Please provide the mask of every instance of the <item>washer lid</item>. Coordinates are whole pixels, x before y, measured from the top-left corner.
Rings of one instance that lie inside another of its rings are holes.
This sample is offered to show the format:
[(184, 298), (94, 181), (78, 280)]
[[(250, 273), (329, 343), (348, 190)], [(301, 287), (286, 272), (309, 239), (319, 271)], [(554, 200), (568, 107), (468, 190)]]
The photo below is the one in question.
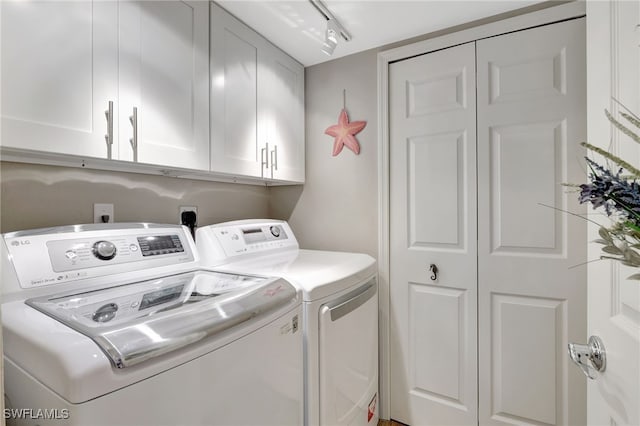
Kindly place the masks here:
[(272, 311), (296, 299), (297, 293), (294, 287), (283, 279), (250, 276), (199, 270), (120, 286), (73, 294), (68, 293), (30, 299), (26, 303), (92, 339), (105, 353), (117, 368), (128, 367), (195, 342), (244, 322)]

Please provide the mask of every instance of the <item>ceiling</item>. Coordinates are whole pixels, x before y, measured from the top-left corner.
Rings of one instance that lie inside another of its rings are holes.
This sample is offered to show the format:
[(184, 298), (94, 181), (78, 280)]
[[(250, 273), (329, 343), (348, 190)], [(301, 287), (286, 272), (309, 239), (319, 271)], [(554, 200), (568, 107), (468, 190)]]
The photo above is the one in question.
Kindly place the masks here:
[(322, 0), (337, 19), (353, 37), (348, 43), (341, 39), (332, 56), (328, 56), (321, 51), (327, 21), (308, 0), (217, 0), (220, 5), (306, 66), (313, 65), (333, 59), (407, 39), (468, 22), (488, 17), (541, 2), (540, 0), (495, 0), (491, 1), (479, 0), (424, 0), (402, 1), (359, 0)]

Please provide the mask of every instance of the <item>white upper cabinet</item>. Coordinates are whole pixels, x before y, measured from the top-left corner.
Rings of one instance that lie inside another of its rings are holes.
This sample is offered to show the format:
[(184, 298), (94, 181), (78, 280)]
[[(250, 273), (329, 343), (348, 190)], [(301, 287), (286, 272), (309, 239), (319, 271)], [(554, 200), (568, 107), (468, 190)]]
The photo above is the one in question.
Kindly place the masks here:
[(235, 175), (257, 177), (299, 183), (304, 182), (304, 69), (301, 65), (217, 5), (212, 3), (211, 15), (211, 166), (213, 170)]
[[(7, 1), (2, 4), (2, 145), (22, 149), (130, 161), (209, 171), (208, 98), (208, 3), (179, 1), (57, 2)], [(112, 121), (107, 115), (112, 102)], [(131, 119), (135, 107), (137, 120)], [(110, 133), (110, 148), (106, 138)]]
[(177, 169), (175, 173), (189, 175), (192, 169), (200, 178), (241, 180), (251, 183), (304, 183), (304, 67), (215, 4), (204, 1), (170, 0), (68, 1), (0, 0), (2, 97), (0, 110), (3, 159), (165, 174)]
[(211, 61), (210, 65), (211, 77), (210, 121), (211, 129), (211, 169), (222, 172), (247, 176), (262, 177), (257, 136), (258, 118), (257, 106), (258, 92), (258, 52), (264, 42), (260, 36), (212, 2), (211, 7)]
[[(117, 3), (100, 1), (57, 2), (2, 1), (1, 6), (1, 59), (2, 91), (1, 106), (2, 122), (1, 145), (6, 146), (41, 151), (107, 158), (107, 119), (105, 115), (109, 101), (117, 101), (117, 29), (115, 25), (117, 17)], [(117, 148), (112, 155), (117, 156)]]
[[(120, 74), (119, 119), (119, 145), (120, 159), (160, 165), (203, 170), (209, 170), (209, 137), (208, 80), (209, 76), (208, 55), (209, 48), (208, 19), (208, 3), (200, 1), (121, 1), (119, 9), (119, 66)], [(137, 145), (132, 140), (137, 130)]]
[(302, 66), (275, 46), (267, 43), (260, 60), (258, 86), (260, 90), (258, 101), (260, 116), (258, 137), (260, 145), (264, 144), (265, 152), (269, 154), (265, 160), (266, 169), (264, 176), (268, 178), (297, 182), (304, 182), (305, 175), (304, 114), (304, 70)]

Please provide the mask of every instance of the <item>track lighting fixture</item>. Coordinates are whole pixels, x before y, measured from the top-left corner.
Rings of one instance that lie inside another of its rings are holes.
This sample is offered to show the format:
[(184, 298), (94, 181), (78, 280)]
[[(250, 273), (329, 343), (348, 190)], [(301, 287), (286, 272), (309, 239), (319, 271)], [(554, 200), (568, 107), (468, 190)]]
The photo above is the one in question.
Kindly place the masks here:
[(337, 45), (338, 41), (337, 29), (333, 20), (329, 19), (327, 22), (327, 25), (325, 33), (325, 40), (322, 49), (324, 53), (330, 56), (332, 55)]
[(351, 36), (347, 31), (320, 0), (309, 0), (310, 2), (327, 21), (327, 24), (325, 34), (325, 39), (322, 47), (322, 51), (329, 56), (332, 55), (338, 43), (338, 39), (339, 37), (346, 41), (351, 41)]

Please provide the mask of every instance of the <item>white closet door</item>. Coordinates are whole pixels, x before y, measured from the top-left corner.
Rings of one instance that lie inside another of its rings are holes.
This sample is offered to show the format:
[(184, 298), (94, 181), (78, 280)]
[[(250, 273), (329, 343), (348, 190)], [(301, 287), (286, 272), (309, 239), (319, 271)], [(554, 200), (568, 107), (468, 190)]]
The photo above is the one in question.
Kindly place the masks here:
[[(391, 418), (414, 425), (471, 425), (477, 423), (477, 360), (476, 356), (477, 298), (476, 204), (475, 57), (474, 42), (395, 63), (390, 68), (390, 124), (391, 286), (390, 293)], [(437, 279), (431, 279), (430, 264), (438, 266)]]
[[(60, 153), (107, 158), (107, 148), (105, 137), (107, 130), (106, 112), (110, 100), (117, 109), (117, 3), (98, 1), (71, 2), (67, 1), (1, 1), (1, 47), (2, 129), (1, 144), (5, 146)], [(112, 154), (117, 157), (117, 146)]]
[(209, 5), (206, 1), (122, 1), (119, 5), (120, 116), (120, 160), (133, 160), (133, 151), (129, 141), (133, 135), (133, 128), (128, 118), (133, 115), (133, 108), (137, 107), (138, 143), (138, 162), (205, 170), (209, 170), (209, 85), (208, 42)]
[(577, 266), (586, 261), (586, 221), (541, 205), (546, 205), (573, 212), (585, 212), (577, 203), (577, 194), (561, 185), (566, 182), (581, 183), (586, 179), (584, 155), (578, 144), (586, 139), (585, 20), (580, 19), (477, 41), (478, 99), (478, 201), (479, 241), (478, 250), (479, 304), (479, 423), (483, 425), (586, 425), (586, 394), (585, 377), (569, 360), (566, 349), (568, 342), (586, 342), (586, 266)]

